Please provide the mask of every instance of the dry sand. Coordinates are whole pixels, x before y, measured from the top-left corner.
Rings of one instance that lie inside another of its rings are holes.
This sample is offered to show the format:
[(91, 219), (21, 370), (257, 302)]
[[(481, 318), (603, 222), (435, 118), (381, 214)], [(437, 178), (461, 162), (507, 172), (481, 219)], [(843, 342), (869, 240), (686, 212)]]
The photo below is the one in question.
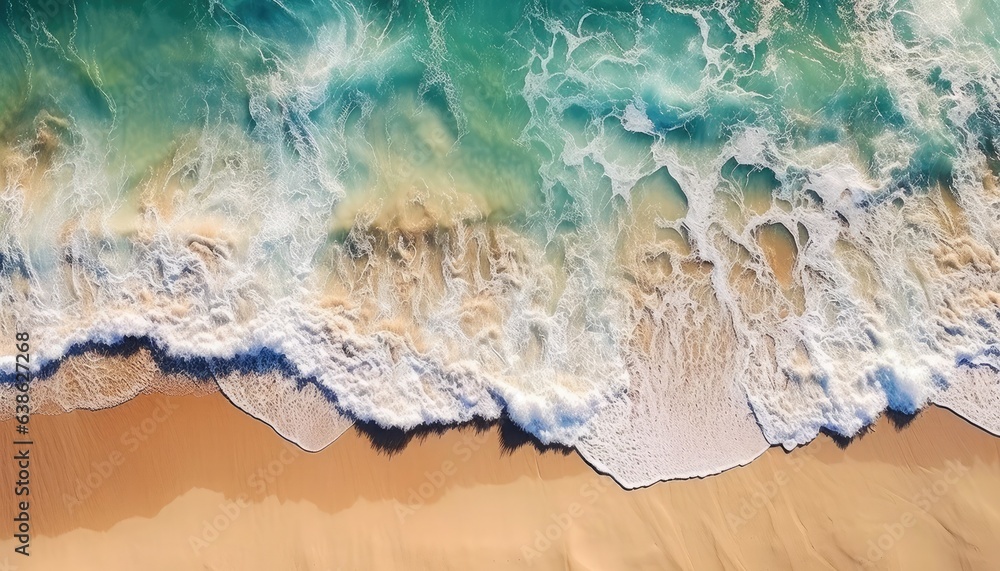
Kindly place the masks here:
[[(929, 408), (901, 430), (883, 418), (871, 432), (842, 449), (828, 436), (790, 454), (773, 448), (750, 465), (704, 479), (662, 483), (628, 492), (594, 471), (575, 453), (538, 450), (530, 443), (506, 450), (496, 426), (480, 432), (471, 427), (419, 436), (394, 453), (374, 447), (370, 437), (354, 428), (321, 453), (304, 453), (215, 393), (204, 396), (143, 395), (112, 409), (35, 416), (31, 421), (33, 441), (30, 559), (12, 553), (15, 544), (6, 531), (0, 544), (0, 569), (35, 570), (197, 570), (538, 569), (583, 570), (648, 569), (854, 569), (872, 558), (871, 569), (997, 569), (1000, 557), (1000, 441), (941, 408)], [(0, 469), (2, 517), (8, 530), (12, 519), (12, 465), (9, 459)], [(13, 436), (13, 423), (4, 421), (0, 432)]]

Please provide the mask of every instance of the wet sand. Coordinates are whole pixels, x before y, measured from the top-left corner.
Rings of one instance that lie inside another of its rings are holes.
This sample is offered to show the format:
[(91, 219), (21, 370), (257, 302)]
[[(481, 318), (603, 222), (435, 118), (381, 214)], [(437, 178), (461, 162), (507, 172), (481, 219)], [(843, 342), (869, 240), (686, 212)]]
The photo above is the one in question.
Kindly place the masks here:
[[(537, 449), (497, 429), (468, 427), (418, 436), (404, 444), (352, 429), (323, 451), (309, 454), (289, 444), (268, 427), (216, 394), (179, 396), (145, 394), (111, 409), (32, 418), (31, 558), (13, 554), (16, 543), (5, 531), (0, 558), (22, 570), (155, 570), (574, 569), (995, 569), (1000, 549), (1000, 440), (941, 408), (930, 407), (901, 429), (884, 418), (867, 434), (844, 447), (826, 436), (792, 453), (772, 448), (750, 465), (704, 479), (668, 482), (625, 492), (608, 477), (597, 474), (574, 452)], [(13, 520), (12, 468), (10, 460), (0, 470), (4, 522)], [(0, 431), (13, 436), (13, 422), (3, 421)]]

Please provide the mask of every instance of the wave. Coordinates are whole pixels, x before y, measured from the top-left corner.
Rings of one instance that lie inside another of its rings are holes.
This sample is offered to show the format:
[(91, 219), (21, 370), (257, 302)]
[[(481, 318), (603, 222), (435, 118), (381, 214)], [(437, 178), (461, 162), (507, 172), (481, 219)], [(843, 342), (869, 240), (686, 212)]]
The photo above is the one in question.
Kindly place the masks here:
[[(354, 419), (400, 429), (507, 417), (544, 443), (569, 445), (628, 488), (672, 478), (704, 476), (752, 460), (771, 444), (795, 448), (825, 431), (851, 437), (888, 409), (910, 414), (936, 402), (998, 434), (1000, 311), (1000, 156), (1000, 47), (986, 22), (996, 3), (770, 2), (748, 5), (513, 3), (492, 11), (471, 4), (440, 9), (435, 3), (253, 8), (239, 1), (166, 8), (94, 3), (63, 21), (28, 3), (9, 9), (1, 50), (25, 69), (2, 72), (0, 223), (0, 331), (30, 331), (38, 384), (59, 387), (52, 372), (82, 352), (144, 343), (160, 367), (211, 378), (232, 401), (309, 450), (329, 445)], [(66, 408), (103, 406), (146, 389), (145, 377), (110, 397), (98, 387), (52, 398)], [(110, 50), (114, 30), (142, 21), (160, 26), (133, 55)], [(0, 369), (10, 383), (14, 360), (0, 356)]]

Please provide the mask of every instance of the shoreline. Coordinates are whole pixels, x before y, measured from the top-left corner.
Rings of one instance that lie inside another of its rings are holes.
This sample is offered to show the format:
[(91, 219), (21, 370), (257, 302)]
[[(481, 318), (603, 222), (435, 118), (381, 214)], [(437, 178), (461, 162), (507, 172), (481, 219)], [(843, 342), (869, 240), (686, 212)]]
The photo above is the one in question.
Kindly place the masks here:
[[(789, 453), (773, 446), (751, 464), (708, 477), (664, 482), (629, 491), (597, 472), (576, 452), (540, 450), (528, 441), (506, 447), (499, 426), (466, 426), (411, 435), (401, 447), (379, 447), (371, 436), (354, 427), (321, 452), (304, 452), (215, 392), (200, 396), (144, 394), (114, 408), (34, 417), (32, 421), (38, 459), (33, 469), (33, 491), (37, 491), (30, 565), (11, 559), (21, 569), (73, 568), (78, 569), (288, 569), (291, 561), (301, 569), (595, 569), (754, 569), (824, 565), (836, 568), (981, 568), (1000, 557), (992, 538), (1000, 534), (1000, 513), (988, 506), (1000, 504), (1000, 440), (943, 408), (929, 407), (900, 429), (884, 418), (845, 448), (826, 435)], [(881, 540), (889, 548), (869, 566), (865, 562)], [(12, 539), (0, 541), (4, 554), (12, 553)], [(9, 470), (3, 470), (3, 489), (9, 489)], [(11, 421), (2, 421), (0, 430), (11, 433)]]
[[(127, 337), (114, 344), (88, 344), (74, 347), (68, 356), (44, 365), (32, 388), (32, 414), (59, 415), (77, 411), (97, 411), (119, 406), (141, 395), (162, 394), (176, 396), (220, 393), (230, 405), (269, 427), (280, 437), (309, 452), (319, 451), (331, 445), (347, 430), (363, 428), (369, 432), (393, 433), (389, 440), (411, 439), (416, 435), (459, 429), (469, 426), (505, 426), (516, 441), (530, 441), (541, 450), (549, 448), (574, 452), (594, 471), (614, 478), (624, 490), (644, 489), (665, 482), (707, 478), (751, 464), (772, 448), (785, 449), (779, 444), (769, 444), (751, 458), (712, 468), (707, 473), (666, 477), (631, 487), (611, 474), (613, 470), (602, 468), (576, 447), (557, 444), (543, 444), (537, 437), (513, 423), (505, 411), (495, 420), (474, 419), (465, 423), (421, 425), (413, 429), (383, 428), (373, 422), (353, 421), (333, 408), (323, 387), (312, 380), (289, 382), (295, 376), (292, 367), (281, 354), (265, 351), (256, 355), (241, 355), (219, 361), (171, 356), (148, 337)], [(943, 392), (918, 411), (917, 416), (933, 406), (945, 409), (988, 434), (1000, 437), (1000, 418), (980, 417), (969, 413), (966, 393)], [(873, 428), (872, 423), (850, 438), (823, 429), (816, 438), (825, 437), (847, 444), (861, 438)], [(904, 424), (915, 417), (885, 409), (878, 422), (898, 416)], [(303, 418), (290, 420), (284, 416), (287, 410), (307, 411)], [(0, 409), (0, 422), (8, 421), (13, 406)], [(8, 385), (0, 381), (0, 403), (8, 398)]]

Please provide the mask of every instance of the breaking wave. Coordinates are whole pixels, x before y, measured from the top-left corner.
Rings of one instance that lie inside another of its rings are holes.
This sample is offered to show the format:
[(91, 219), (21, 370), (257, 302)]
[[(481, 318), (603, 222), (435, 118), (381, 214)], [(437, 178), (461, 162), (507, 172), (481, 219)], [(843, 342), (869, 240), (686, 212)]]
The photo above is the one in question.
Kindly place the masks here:
[[(327, 445), (355, 419), (401, 428), (507, 416), (543, 442), (574, 446), (596, 467), (630, 488), (669, 478), (704, 476), (752, 460), (769, 445), (802, 446), (823, 430), (852, 436), (888, 409), (909, 413), (936, 402), (1000, 435), (1000, 256), (1000, 52), (995, 1), (721, 2), (576, 2), (443, 5), (436, 2), (378, 4), (212, 1), (168, 6), (109, 2), (6, 5), (0, 55), (15, 64), (0, 71), (0, 331), (31, 331), (37, 385), (61, 391), (52, 370), (83, 347), (115, 347), (142, 338), (162, 359), (205, 371), (233, 401), (310, 450)], [(67, 408), (109, 406), (107, 391), (76, 389), (72, 397), (51, 397)], [(228, 374), (239, 360), (251, 359), (256, 376)], [(6, 355), (0, 365), (9, 383), (15, 362)]]

